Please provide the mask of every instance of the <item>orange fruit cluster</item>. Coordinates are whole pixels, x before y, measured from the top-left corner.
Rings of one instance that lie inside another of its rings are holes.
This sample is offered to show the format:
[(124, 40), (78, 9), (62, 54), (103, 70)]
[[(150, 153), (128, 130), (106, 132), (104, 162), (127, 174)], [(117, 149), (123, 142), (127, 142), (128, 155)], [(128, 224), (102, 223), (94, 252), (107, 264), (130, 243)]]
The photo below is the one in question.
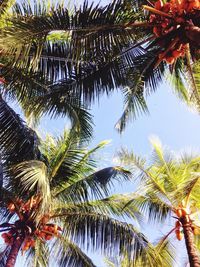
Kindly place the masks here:
[(22, 248), (22, 254), (25, 250), (26, 251), (30, 248), (35, 246), (35, 241), (33, 237), (26, 237), (26, 239), (24, 241)]
[[(154, 10), (159, 12), (150, 16), (150, 23), (155, 24), (153, 28), (153, 32), (156, 37), (160, 37), (165, 35), (172, 31), (177, 29), (182, 24), (186, 23), (185, 14), (192, 13), (196, 11), (196, 10), (200, 10), (200, 0), (170, 0), (169, 2), (163, 3), (162, 0), (159, 0), (154, 3)], [(186, 46), (180, 39), (176, 44), (177, 45), (173, 47), (165, 54), (161, 53), (159, 58), (161, 58), (169, 64), (173, 64), (177, 58), (185, 56)]]
[(12, 245), (14, 240), (13, 235), (11, 231), (7, 232), (9, 233), (4, 233), (0, 236), (3, 238), (6, 245)]
[(15, 205), (19, 207), (19, 211), (21, 211), (23, 213), (29, 212), (32, 209), (37, 207), (35, 206), (37, 206), (40, 199), (39, 196), (34, 196), (36, 197), (31, 197), (31, 199), (30, 199), (26, 202), (22, 201), (24, 200), (18, 199), (14, 201), (16, 202), (10, 203), (9, 203), (8, 207), (7, 207), (10, 212), (12, 213), (16, 212), (16, 208)]
[(182, 57), (184, 57), (186, 49), (186, 45), (184, 44), (182, 44), (178, 43), (180, 44), (176, 44), (174, 48), (173, 46), (167, 53), (163, 52), (159, 54), (159, 59), (160, 57), (163, 61), (164, 60), (169, 64), (173, 64), (177, 58)]
[[(25, 230), (25, 236), (26, 236), (22, 246), (22, 254), (30, 248), (35, 246), (35, 239), (38, 238), (44, 241), (50, 240), (54, 237), (59, 235), (59, 231), (61, 231), (61, 229), (58, 225), (48, 223), (51, 217), (50, 214), (45, 214), (40, 218), (40, 222), (37, 229), (34, 222), (35, 221), (29, 220), (27, 221), (29, 222), (27, 226), (30, 230), (28, 234)], [(23, 220), (26, 224), (27, 218), (31, 218), (31, 212), (37, 209), (38, 206), (41, 198), (38, 196), (34, 196), (36, 197), (32, 197), (26, 202), (25, 202), (20, 199), (18, 199), (14, 201), (7, 206), (8, 210), (12, 213), (16, 212), (16, 213), (21, 215), (19, 221), (16, 222), (23, 222)], [(2, 237), (7, 245), (12, 245), (14, 241), (14, 236), (13, 238), (14, 233), (17, 237), (18, 231), (16, 227), (15, 229), (11, 230), (7, 233), (2, 233)], [(15, 228), (16, 226), (18, 224), (15, 224)]]
[(182, 225), (180, 221), (178, 219), (175, 224), (175, 231), (176, 237), (180, 242), (183, 238), (183, 234), (181, 228)]
[(54, 236), (58, 236), (59, 232), (60, 230), (61, 232), (61, 228), (58, 226), (54, 224), (47, 224), (42, 226), (41, 225), (40, 229), (38, 229), (35, 231), (35, 235), (39, 237), (40, 239), (51, 240)]
[(183, 216), (187, 216), (188, 215), (187, 212), (186, 208), (182, 207), (182, 205), (178, 206), (178, 208), (176, 209), (176, 213), (177, 217), (181, 218)]

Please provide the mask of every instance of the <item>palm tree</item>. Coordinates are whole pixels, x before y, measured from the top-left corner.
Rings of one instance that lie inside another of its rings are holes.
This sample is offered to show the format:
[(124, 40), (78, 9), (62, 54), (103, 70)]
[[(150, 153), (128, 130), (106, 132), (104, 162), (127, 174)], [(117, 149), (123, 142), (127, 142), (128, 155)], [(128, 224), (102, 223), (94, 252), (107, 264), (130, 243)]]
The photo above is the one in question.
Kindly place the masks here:
[[(43, 3), (31, 5), (27, 3), (15, 5), (9, 24), (2, 29), (2, 37), (0, 45), (4, 51), (10, 54), (10, 63), (2, 68), (3, 74), (8, 82), (8, 89), (21, 99), (33, 93), (28, 85), (29, 81), (21, 79), (22, 90), (18, 88), (19, 72), (23, 76), (31, 76), (34, 83), (35, 92), (37, 96), (33, 102), (35, 107), (34, 112), (38, 115), (48, 109), (55, 112), (65, 111), (66, 104), (71, 94), (83, 98), (85, 105), (90, 105), (92, 101), (103, 93), (112, 93), (116, 86), (120, 86), (125, 97), (125, 110), (116, 126), (121, 132), (130, 116), (134, 117), (139, 113), (148, 111), (145, 96), (156, 90), (161, 81), (170, 74), (171, 80), (179, 96), (188, 103), (195, 103), (198, 107), (199, 101), (199, 18), (199, 1), (194, 1), (190, 4), (189, 0), (172, 0), (165, 3), (160, 0), (156, 2), (150, 2), (140, 1), (116, 0), (104, 7), (89, 5), (85, 2), (82, 7), (66, 8), (60, 4), (49, 7)], [(7, 50), (4, 44), (8, 42), (13, 49)], [(26, 107), (31, 106), (30, 100)]]
[[(133, 225), (121, 222), (115, 218), (132, 217), (137, 221), (141, 219), (140, 213), (131, 205), (123, 210), (123, 208), (130, 199), (130, 195), (117, 195), (109, 196), (114, 180), (125, 181), (130, 178), (130, 173), (119, 166), (97, 170), (93, 154), (107, 143), (103, 142), (90, 150), (84, 149), (85, 139), (81, 137), (73, 130), (64, 132), (63, 136), (56, 139), (48, 136), (44, 141), (40, 140), (40, 157), (31, 158), (31, 152), (28, 159), (17, 163), (11, 162), (10, 157), (4, 158), (4, 183), (1, 196), (1, 219), (0, 230), (6, 245), (0, 254), (0, 266), (13, 267), (20, 251), (25, 252), (27, 266), (48, 266), (52, 261), (59, 266), (95, 266), (81, 248), (98, 250), (110, 256), (122, 255), (126, 251), (129, 259), (134, 261), (142, 255), (146, 255), (147, 248), (150, 247), (148, 241), (143, 234), (139, 233)], [(153, 261), (153, 254), (148, 252)]]
[(172, 152), (167, 152), (165, 153), (160, 143), (154, 141), (153, 144), (154, 152), (151, 159), (151, 164), (147, 163), (146, 160), (136, 156), (134, 154), (124, 150), (120, 151), (120, 156), (123, 162), (130, 163), (132, 167), (133, 176), (138, 179), (141, 184), (130, 202), (133, 206), (133, 203), (150, 221), (160, 223), (163, 227), (165, 220), (170, 218), (174, 221), (175, 225), (167, 235), (163, 238), (163, 242), (170, 236), (175, 234), (178, 240), (182, 240), (184, 238), (190, 266), (200, 266), (199, 243), (200, 226), (199, 215), (200, 210), (199, 193), (199, 180), (200, 160), (199, 156), (195, 157), (187, 154), (178, 156)]

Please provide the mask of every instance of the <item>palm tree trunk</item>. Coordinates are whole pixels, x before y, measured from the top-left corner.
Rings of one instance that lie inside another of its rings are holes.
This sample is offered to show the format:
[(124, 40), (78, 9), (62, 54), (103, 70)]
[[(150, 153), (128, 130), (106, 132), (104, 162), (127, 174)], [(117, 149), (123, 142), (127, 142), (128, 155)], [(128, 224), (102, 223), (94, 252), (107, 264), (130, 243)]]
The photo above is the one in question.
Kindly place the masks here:
[(8, 257), (5, 267), (14, 267), (15, 265), (18, 254), (23, 241), (21, 238), (16, 238), (18, 239), (15, 239), (12, 246), (9, 254)]
[(181, 221), (182, 223), (183, 230), (186, 247), (189, 260), (190, 266), (191, 267), (200, 267), (200, 261), (196, 247), (194, 243), (194, 235), (192, 231), (190, 219), (189, 221), (187, 215), (183, 217)]

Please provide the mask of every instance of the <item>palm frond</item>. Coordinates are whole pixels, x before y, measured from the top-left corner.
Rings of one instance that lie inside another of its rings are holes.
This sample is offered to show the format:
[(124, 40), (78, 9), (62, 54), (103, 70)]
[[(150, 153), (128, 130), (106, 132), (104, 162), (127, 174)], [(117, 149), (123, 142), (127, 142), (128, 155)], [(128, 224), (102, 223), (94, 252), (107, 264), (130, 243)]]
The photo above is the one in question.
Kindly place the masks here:
[(86, 212), (103, 214), (107, 216), (111, 216), (120, 217), (125, 219), (129, 218), (134, 219), (134, 222), (139, 223), (143, 222), (143, 217), (138, 208), (133, 202), (130, 203), (133, 197), (132, 194), (116, 194), (118, 195), (113, 195), (109, 197), (97, 200), (85, 201), (86, 202), (76, 203), (66, 203), (61, 202), (55, 203), (53, 213), (56, 214), (68, 212)]
[[(59, 87), (59, 91), (57, 91), (56, 86), (51, 88), (48, 93), (42, 95), (38, 97), (33, 98), (31, 107), (28, 102), (27, 101), (25, 108), (27, 108), (27, 112), (28, 112), (35, 116), (36, 118), (46, 114), (52, 116), (50, 117), (55, 117), (68, 115), (70, 119), (73, 128), (82, 135), (88, 138), (92, 137), (92, 117), (89, 113), (86, 107), (82, 104), (78, 95), (71, 92), (65, 90), (65, 86), (62, 84), (63, 88), (61, 91), (59, 85), (56, 85)], [(34, 110), (30, 110), (32, 105), (32, 108), (34, 105)]]
[(0, 27), (6, 26), (4, 25), (6, 24), (4, 20), (6, 20), (7, 17), (8, 19), (8, 13), (7, 15), (9, 8), (11, 8), (15, 2), (14, 0), (2, 0), (0, 4), (0, 16), (1, 18)]
[[(49, 178), (48, 174), (47, 167), (42, 161), (32, 160), (28, 161), (25, 161), (17, 165), (12, 168), (14, 178), (15, 178), (14, 186), (16, 186), (16, 181), (18, 184), (18, 190), (22, 195), (27, 194), (33, 194), (40, 195), (42, 199), (42, 208), (46, 208), (48, 207), (51, 195), (50, 190), (49, 182)], [(11, 181), (11, 187), (13, 182), (14, 181)]]
[(200, 78), (199, 74), (200, 68), (200, 60), (196, 61), (193, 64), (188, 66), (188, 72), (189, 76), (187, 80), (188, 80), (188, 82), (191, 87), (191, 96), (190, 98), (193, 103), (194, 101), (194, 103), (198, 110), (199, 110), (200, 96)]
[(65, 130), (61, 136), (56, 139), (48, 135), (46, 139), (41, 144), (41, 150), (43, 154), (44, 154), (48, 161), (48, 165), (50, 174), (51, 187), (54, 188), (64, 182), (67, 184), (72, 177), (78, 177), (86, 173), (94, 171), (94, 165), (95, 165), (94, 161), (90, 160), (89, 155), (90, 154), (83, 146), (87, 141), (83, 136), (79, 136), (72, 128), (69, 132)]
[(143, 81), (137, 80), (137, 76), (136, 78), (136, 82), (135, 80), (136, 86), (132, 88), (126, 87), (123, 89), (124, 99), (124, 109), (123, 113), (120, 118), (115, 127), (121, 134), (125, 128), (128, 121), (129, 120), (132, 118), (133, 119), (135, 119), (139, 113), (148, 113), (148, 110), (147, 105), (145, 99), (143, 95), (143, 88), (144, 86)]
[[(14, 9), (15, 15), (8, 27), (4, 31), (5, 34), (4, 41), (10, 41), (11, 44), (17, 41), (21, 42), (20, 46), (29, 50), (34, 43), (37, 47), (35, 51), (35, 59), (37, 59), (41, 51), (41, 46), (44, 42), (47, 35), (51, 32), (57, 30), (68, 31), (72, 31), (71, 36), (71, 46), (74, 50), (73, 54), (75, 59), (81, 55), (93, 57), (97, 56), (98, 53), (102, 54), (103, 51), (99, 48), (103, 46), (105, 52), (110, 50), (113, 45), (115, 46), (122, 47), (122, 45), (127, 45), (137, 32), (127, 25), (131, 22), (133, 23), (141, 18), (137, 8), (131, 9), (127, 6), (125, 2), (118, 0), (111, 3), (104, 7), (89, 5), (86, 1), (79, 8), (75, 8), (71, 15), (69, 10), (60, 5), (53, 6), (49, 9), (45, 3), (41, 4), (35, 3), (32, 7), (27, 1), (21, 5), (17, 4)], [(29, 18), (31, 14), (33, 18)], [(26, 18), (28, 14), (29, 19)]]
[(178, 95), (178, 97), (189, 105), (190, 97), (190, 95), (188, 91), (187, 85), (185, 81), (187, 80), (187, 77), (184, 71), (185, 67), (184, 66), (184, 60), (182, 59), (177, 59), (176, 63), (175, 63), (173, 72), (169, 74), (169, 77), (170, 85), (172, 85), (176, 94)]
[[(135, 195), (133, 194), (131, 199), (126, 204), (124, 208), (126, 208), (130, 206), (128, 205), (132, 205), (138, 208), (138, 209), (149, 222), (154, 223), (163, 223), (170, 216), (172, 208), (169, 204), (165, 202), (161, 199), (158, 198), (160, 197), (152, 192), (149, 192), (143, 195), (140, 195), (136, 193)], [(140, 187), (138, 191), (142, 191)]]
[(50, 262), (50, 252), (48, 247), (47, 244), (38, 239), (37, 238), (35, 247), (29, 250), (26, 256), (26, 258), (25, 263), (27, 267), (29, 266), (36, 267), (48, 267)]
[[(159, 267), (163, 267), (174, 266), (176, 263), (176, 251), (174, 246), (170, 240), (166, 240), (164, 241), (161, 239), (157, 244), (153, 246), (149, 252), (149, 253), (144, 254), (139, 258), (138, 259), (135, 264), (131, 265), (133, 267), (151, 266), (153, 266), (155, 265)], [(126, 261), (122, 261), (122, 267), (127, 267), (129, 266)], [(153, 253), (153, 254), (150, 258), (151, 253)]]
[(31, 159), (36, 159), (40, 157), (40, 152), (38, 147), (39, 143), (39, 139), (34, 131), (26, 126), (22, 120), (6, 102), (1, 98), (0, 103), (0, 144), (0, 148), (2, 152), (2, 157), (6, 159), (8, 163), (11, 162), (18, 162)]
[(134, 262), (143, 252), (144, 254), (148, 247), (148, 242), (144, 236), (140, 233), (131, 225), (117, 221), (101, 214), (93, 213), (72, 213), (65, 216), (65, 224), (64, 231), (66, 231), (66, 234), (71, 236), (72, 240), (74, 240), (78, 245), (87, 246), (88, 249), (99, 249), (104, 252), (108, 255), (122, 255), (125, 251), (129, 254), (129, 259), (132, 259)]
[(3, 185), (3, 175), (4, 177), (3, 172), (3, 166), (1, 156), (0, 157), (0, 193)]
[(0, 267), (5, 267), (6, 262), (10, 252), (11, 247), (9, 246), (3, 246), (5, 247), (1, 247), (0, 256)]
[(58, 239), (53, 245), (51, 253), (55, 256), (55, 262), (58, 263), (58, 266), (63, 267), (67, 266), (70, 267), (83, 267), (81, 266), (90, 267), (95, 267), (94, 263), (92, 261), (76, 244), (71, 242), (69, 239), (61, 237), (61, 238)]
[(54, 197), (59, 196), (72, 201), (88, 200), (90, 197), (101, 198), (108, 194), (112, 185), (114, 181), (129, 180), (130, 176), (130, 173), (126, 170), (120, 167), (107, 167), (89, 175), (89, 176), (82, 177), (78, 179), (76, 176), (74, 181), (73, 178), (65, 183), (65, 182), (56, 188), (54, 189), (53, 194)]

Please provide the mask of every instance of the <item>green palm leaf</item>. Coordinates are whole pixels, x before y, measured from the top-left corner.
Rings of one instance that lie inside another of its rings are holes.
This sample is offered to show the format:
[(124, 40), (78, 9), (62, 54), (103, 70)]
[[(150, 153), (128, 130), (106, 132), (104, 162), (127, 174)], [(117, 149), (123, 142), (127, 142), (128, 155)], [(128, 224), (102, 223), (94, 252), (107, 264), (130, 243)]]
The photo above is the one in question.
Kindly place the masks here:
[(8, 105), (1, 97), (0, 104), (0, 136), (1, 150), (5, 159), (9, 162), (19, 162), (23, 160), (33, 159), (37, 159), (40, 155), (39, 148), (38, 150), (39, 141), (37, 136), (35, 132), (31, 129), (27, 127), (19, 116)]
[[(143, 252), (145, 252), (148, 247), (148, 242), (142, 234), (138, 233), (136, 229), (132, 226), (128, 224), (119, 222), (104, 215), (96, 213), (72, 213), (65, 215), (65, 226), (64, 231), (66, 231), (77, 244), (82, 245), (87, 245), (89, 249), (92, 245), (95, 249), (99, 249), (107, 254), (111, 255), (122, 254), (126, 251), (129, 255), (129, 259), (133, 259), (133, 261)], [(98, 232), (98, 235), (94, 234)]]
[(83, 267), (81, 266), (90, 267), (95, 267), (94, 263), (92, 261), (76, 244), (71, 242), (69, 239), (65, 238), (61, 238), (60, 240), (59, 238), (53, 246), (52, 253), (54, 255), (56, 255), (55, 262), (57, 262), (60, 267), (66, 267), (64, 266), (75, 267)]

